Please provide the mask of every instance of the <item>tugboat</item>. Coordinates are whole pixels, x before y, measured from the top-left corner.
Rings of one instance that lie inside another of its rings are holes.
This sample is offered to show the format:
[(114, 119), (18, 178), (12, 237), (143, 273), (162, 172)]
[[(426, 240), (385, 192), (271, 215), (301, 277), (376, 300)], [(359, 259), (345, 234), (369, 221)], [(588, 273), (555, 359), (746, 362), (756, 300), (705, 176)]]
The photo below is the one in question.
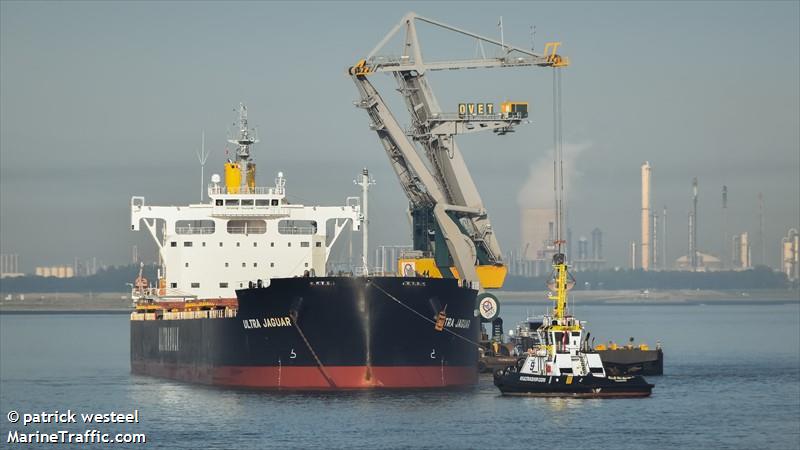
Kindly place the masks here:
[(527, 356), (518, 360), (517, 364), (494, 372), (494, 383), (500, 390), (503, 395), (516, 395), (554, 397), (587, 397), (591, 398), (612, 397), (645, 397), (650, 395), (654, 385), (650, 384), (641, 376), (629, 376), (619, 377), (607, 376), (599, 354), (589, 349), (584, 338), (584, 323), (566, 313), (568, 272), (564, 254), (559, 252), (554, 257), (556, 295), (549, 297), (557, 302), (553, 315), (545, 315), (542, 326), (536, 330), (537, 344), (528, 349)]
[(554, 174), (556, 251), (553, 257), (553, 276), (548, 284), (550, 292), (549, 299), (555, 302), (553, 313), (544, 315), (541, 325), (536, 330), (526, 357), (519, 359), (516, 364), (494, 372), (494, 383), (504, 395), (515, 395), (553, 397), (645, 397), (650, 395), (654, 385), (647, 383), (642, 376), (607, 376), (600, 354), (590, 348), (584, 337), (584, 323), (567, 313), (567, 292), (576, 282), (569, 273), (562, 247), (566, 242), (563, 238), (563, 161), (562, 154), (563, 140), (560, 135), (560, 73), (557, 67), (554, 76), (554, 110), (558, 112), (555, 116), (554, 169)]

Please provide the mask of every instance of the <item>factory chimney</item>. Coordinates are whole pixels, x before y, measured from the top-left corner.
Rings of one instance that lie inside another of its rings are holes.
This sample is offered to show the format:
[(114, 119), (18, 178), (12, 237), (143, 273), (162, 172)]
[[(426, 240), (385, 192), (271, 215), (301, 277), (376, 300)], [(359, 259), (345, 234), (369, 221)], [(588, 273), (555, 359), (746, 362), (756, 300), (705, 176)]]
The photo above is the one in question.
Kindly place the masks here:
[(659, 247), (658, 224), (659, 219), (657, 211), (652, 214), (652, 265), (653, 269), (658, 269), (662, 266), (659, 265)]
[(698, 244), (697, 239), (698, 219), (697, 214), (698, 192), (698, 180), (696, 176), (693, 180), (693, 208), (690, 220), (690, 224), (689, 255), (692, 269), (697, 270), (699, 264), (698, 257)]
[(760, 191), (758, 195), (759, 219), (759, 239), (760, 259), (759, 264), (763, 265), (767, 265), (766, 259), (766, 255), (764, 235), (764, 199), (763, 195)]
[(726, 185), (722, 185), (722, 199), (723, 221), (723, 252), (721, 260), (724, 268), (731, 260), (728, 250), (728, 241), (729, 243), (728, 232), (727, 204), (728, 196), (728, 190)]
[(666, 204), (663, 208), (662, 223), (662, 238), (661, 236), (662, 250), (661, 257), (663, 262), (662, 267), (664, 269), (669, 269), (670, 265), (667, 253), (667, 209)]
[(641, 189), (642, 199), (641, 222), (641, 245), (640, 249), (641, 263), (641, 268), (646, 271), (650, 269), (650, 236), (651, 230), (650, 221), (651, 217), (650, 212), (650, 198), (651, 166), (646, 161), (641, 167)]

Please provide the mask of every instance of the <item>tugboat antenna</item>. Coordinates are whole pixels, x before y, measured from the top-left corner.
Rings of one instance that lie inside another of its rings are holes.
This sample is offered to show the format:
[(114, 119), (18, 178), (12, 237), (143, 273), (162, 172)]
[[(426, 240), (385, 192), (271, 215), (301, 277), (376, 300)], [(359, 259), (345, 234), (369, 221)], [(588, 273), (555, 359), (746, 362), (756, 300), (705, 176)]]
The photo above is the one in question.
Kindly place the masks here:
[(201, 193), (200, 200), (202, 204), (204, 197), (204, 188), (205, 190), (204, 181), (204, 167), (208, 158), (209, 154), (205, 149), (205, 140), (204, 129), (201, 133), (201, 148), (196, 153), (201, 169)]

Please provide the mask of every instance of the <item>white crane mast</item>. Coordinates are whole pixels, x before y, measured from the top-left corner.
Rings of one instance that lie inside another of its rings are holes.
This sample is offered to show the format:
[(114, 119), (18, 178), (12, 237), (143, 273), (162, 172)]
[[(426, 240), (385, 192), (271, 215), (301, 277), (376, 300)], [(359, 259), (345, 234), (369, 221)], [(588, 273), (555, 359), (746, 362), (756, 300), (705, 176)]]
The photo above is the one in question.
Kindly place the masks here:
[[(501, 134), (513, 131), (513, 127), (525, 121), (527, 114), (513, 112), (466, 114), (450, 114), (442, 111), (425, 75), (427, 71), (479, 68), (536, 66), (545, 67), (563, 67), (569, 62), (556, 53), (559, 43), (547, 43), (543, 55), (508, 45), (410, 12), (388, 33), (368, 55), (348, 70), (362, 96), (357, 105), (367, 110), (371, 120), (370, 126), (378, 134), (412, 208), (431, 211), (461, 279), (478, 282), (476, 265), (502, 266), (502, 253), (480, 195), (455, 140), (456, 135), (485, 130)], [(501, 47), (501, 56), (464, 60), (424, 61), (416, 30), (418, 21), (486, 43)], [(367, 76), (377, 72), (388, 72), (394, 75), (411, 117), (411, 130), (403, 130)], [(403, 52), (399, 58), (379, 55), (387, 43), (402, 29), (405, 33)]]

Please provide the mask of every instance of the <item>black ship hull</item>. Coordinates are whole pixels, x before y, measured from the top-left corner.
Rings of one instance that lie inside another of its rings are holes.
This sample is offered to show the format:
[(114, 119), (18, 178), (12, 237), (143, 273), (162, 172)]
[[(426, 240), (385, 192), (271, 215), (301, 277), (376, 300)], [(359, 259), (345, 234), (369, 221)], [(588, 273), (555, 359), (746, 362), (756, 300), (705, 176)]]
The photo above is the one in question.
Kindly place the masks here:
[(131, 320), (131, 372), (215, 385), (271, 389), (343, 389), (455, 387), (474, 385), (477, 381), (476, 361), (480, 322), (475, 316), (477, 291), (462, 286), (454, 279), (379, 277), (370, 278), (323, 277), (274, 279), (268, 287), (237, 290), (238, 310), (235, 317), (168, 320)]
[(503, 395), (547, 397), (607, 398), (615, 398), (646, 397), (651, 395), (654, 385), (647, 383), (642, 376), (612, 378), (588, 376), (546, 376), (526, 374), (506, 369), (495, 372), (494, 377), (494, 383), (500, 390)]
[(620, 348), (615, 350), (598, 350), (597, 352), (600, 356), (607, 373), (615, 376), (638, 375), (663, 375), (663, 350), (659, 348), (655, 350), (642, 350), (635, 348)]

